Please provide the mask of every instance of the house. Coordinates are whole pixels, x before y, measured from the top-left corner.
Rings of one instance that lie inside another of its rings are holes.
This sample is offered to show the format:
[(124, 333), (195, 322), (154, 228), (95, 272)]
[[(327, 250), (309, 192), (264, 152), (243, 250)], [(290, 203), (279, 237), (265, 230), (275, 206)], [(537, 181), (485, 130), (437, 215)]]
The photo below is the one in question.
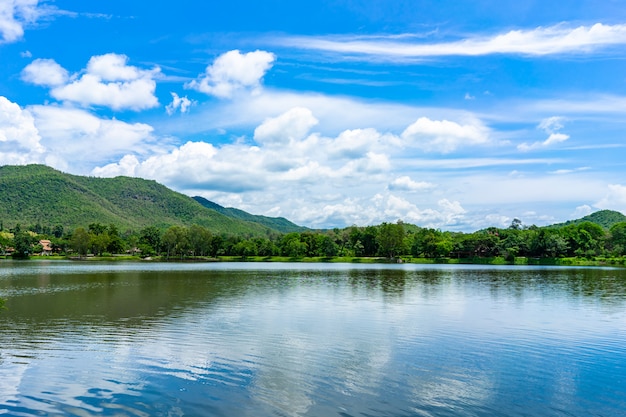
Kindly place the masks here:
[(49, 240), (40, 240), (39, 243), (42, 247), (42, 250), (41, 255), (51, 255), (53, 250), (52, 248), (51, 241)]

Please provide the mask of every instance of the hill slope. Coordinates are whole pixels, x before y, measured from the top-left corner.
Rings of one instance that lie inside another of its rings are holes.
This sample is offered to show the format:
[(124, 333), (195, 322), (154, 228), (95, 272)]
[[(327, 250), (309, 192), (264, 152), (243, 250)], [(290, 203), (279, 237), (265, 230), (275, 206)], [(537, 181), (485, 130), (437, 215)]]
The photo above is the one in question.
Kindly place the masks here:
[(584, 217), (576, 220), (571, 220), (564, 223), (555, 224), (548, 227), (554, 227), (556, 228), (563, 227), (574, 224), (579, 224), (585, 222), (591, 222), (597, 224), (601, 226), (605, 229), (610, 229), (610, 227), (617, 223), (626, 221), (626, 216), (620, 212), (615, 211), (611, 210), (600, 210)]
[(297, 225), (282, 217), (270, 217), (259, 215), (253, 215), (242, 210), (234, 208), (227, 208), (201, 197), (197, 196), (192, 198), (203, 206), (216, 211), (222, 214), (232, 218), (258, 223), (272, 229), (277, 230), (283, 233), (300, 232), (307, 230), (307, 228)]
[(262, 224), (227, 216), (200, 204), (193, 199), (170, 189), (154, 181), (127, 177), (101, 178), (78, 176), (63, 173), (43, 165), (30, 165), (26, 166), (0, 166), (0, 219), (6, 227), (20, 223), (25, 226), (38, 223), (42, 225), (62, 225), (70, 229), (81, 226), (85, 227), (91, 223), (114, 224), (119, 227), (136, 229), (148, 226), (155, 226), (163, 228), (173, 225), (186, 225), (197, 224), (208, 228), (215, 233), (224, 233), (240, 235), (266, 235), (277, 230)]

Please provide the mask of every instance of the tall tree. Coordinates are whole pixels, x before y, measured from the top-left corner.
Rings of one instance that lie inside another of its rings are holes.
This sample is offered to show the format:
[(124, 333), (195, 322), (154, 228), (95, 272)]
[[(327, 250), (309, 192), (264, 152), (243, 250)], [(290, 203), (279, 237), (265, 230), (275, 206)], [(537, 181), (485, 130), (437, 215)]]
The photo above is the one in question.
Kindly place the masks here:
[(78, 227), (74, 232), (70, 240), (70, 247), (77, 253), (82, 257), (87, 255), (89, 249), (90, 243), (91, 238), (89, 233), (84, 228)]
[(381, 253), (386, 255), (390, 259), (395, 257), (397, 254), (402, 253), (405, 234), (404, 228), (402, 222), (398, 221), (396, 224), (390, 223), (383, 223), (379, 226), (377, 239)]

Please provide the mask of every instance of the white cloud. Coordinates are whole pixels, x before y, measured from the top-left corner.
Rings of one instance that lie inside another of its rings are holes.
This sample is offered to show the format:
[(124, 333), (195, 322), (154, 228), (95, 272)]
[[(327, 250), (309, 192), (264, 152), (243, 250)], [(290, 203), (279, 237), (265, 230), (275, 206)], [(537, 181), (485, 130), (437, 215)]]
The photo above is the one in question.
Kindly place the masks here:
[(222, 98), (230, 98), (237, 92), (241, 90), (250, 90), (254, 92), (258, 91), (261, 86), (261, 81), (266, 72), (271, 68), (275, 58), (274, 54), (264, 51), (259, 50), (243, 54), (237, 50), (232, 50), (221, 55), (210, 65), (206, 69), (205, 73), (196, 80), (186, 84), (186, 88), (191, 88), (207, 94), (216, 96)]
[(607, 209), (620, 211), (626, 214), (626, 186), (619, 184), (608, 184), (608, 191), (602, 199), (597, 202), (594, 206), (603, 209)]
[(32, 114), (27, 110), (22, 109), (19, 105), (8, 100), (6, 97), (0, 96), (0, 164), (16, 164), (39, 163), (43, 162), (43, 156), (45, 149), (41, 142), (41, 137), (37, 128), (36, 128)]
[(21, 77), (24, 81), (37, 85), (52, 87), (63, 85), (69, 80), (69, 73), (55, 61), (51, 59), (36, 59), (22, 70)]
[(563, 142), (569, 139), (570, 136), (565, 134), (559, 133), (551, 133), (550, 135), (543, 143), (544, 146), (550, 146), (550, 145)]
[(384, 148), (385, 143), (395, 141), (390, 135), (385, 136), (381, 135), (378, 131), (372, 128), (365, 129), (353, 129), (344, 131), (333, 141), (331, 146), (328, 147), (327, 152), (337, 157), (344, 158), (359, 158), (364, 156), (371, 150)]
[(414, 146), (428, 152), (435, 152), (448, 153), (453, 151), (460, 147), (471, 145), (483, 145), (489, 143), (488, 129), (478, 121), (474, 121), (470, 124), (460, 124), (446, 120), (431, 120), (425, 117), (421, 117), (415, 122), (404, 130), (401, 136), (407, 146)]
[(22, 38), (24, 34), (24, 26), (30, 24), (34, 23), (42, 12), (38, 7), (38, 0), (3, 0), (0, 4), (0, 43), (5, 43), (14, 42)]
[(178, 109), (182, 113), (187, 113), (192, 105), (196, 102), (191, 100), (187, 96), (179, 97), (175, 92), (171, 92), (172, 98), (172, 102), (166, 106), (166, 111), (168, 115), (173, 115)]
[(112, 177), (121, 176), (136, 177), (136, 170), (140, 163), (135, 155), (126, 155), (122, 157), (119, 163), (115, 163), (109, 164), (103, 167), (97, 167), (92, 170), (92, 174), (96, 176), (103, 177)]
[(430, 190), (436, 187), (436, 185), (432, 183), (423, 181), (414, 181), (408, 176), (403, 176), (395, 179), (388, 186), (389, 190), (396, 191), (402, 191), (413, 192)]
[(147, 76), (153, 76), (155, 71), (159, 72), (158, 68), (151, 71), (141, 70), (136, 67), (127, 65), (128, 56), (110, 53), (105, 55), (93, 56), (89, 61), (86, 70), (88, 74), (98, 77), (102, 81), (114, 82), (119, 81), (132, 81)]
[(97, 105), (109, 107), (115, 110), (129, 109), (140, 110), (154, 107), (158, 105), (158, 100), (154, 94), (156, 86), (154, 77), (161, 72), (158, 67), (148, 70), (142, 70), (136, 67), (127, 65), (128, 57), (111, 53), (104, 55), (92, 57), (87, 66), (86, 72), (82, 76), (63, 86), (56, 87), (51, 91), (51, 95), (58, 100), (74, 102), (84, 106)]
[(543, 130), (549, 133), (553, 133), (557, 132), (564, 127), (563, 121), (564, 123), (564, 117), (554, 116), (542, 120), (538, 126), (538, 128)]
[[(332, 225), (366, 224), (403, 219), (441, 227), (448, 225), (459, 227), (462, 218), (468, 218), (460, 202), (451, 192), (462, 195), (449, 186), (413, 180), (407, 173), (416, 165), (429, 170), (428, 162), (437, 163), (435, 159), (427, 161), (413, 157), (424, 148), (449, 151), (459, 147), (486, 143), (489, 131), (473, 118), (464, 123), (423, 119), (411, 127), (403, 137), (369, 128), (341, 130), (335, 135), (325, 135), (312, 131), (320, 122), (309, 108), (295, 107), (262, 121), (254, 130), (253, 143), (245, 138), (226, 144), (219, 145), (196, 141), (165, 151), (144, 156), (130, 152), (116, 162), (93, 169), (92, 174), (104, 176), (127, 175), (154, 179), (184, 193), (204, 196), (221, 204), (237, 201), (238, 207), (260, 214), (273, 215), (279, 213), (293, 221), (313, 227), (326, 227)], [(532, 161), (485, 159), (468, 163), (470, 167), (546, 162), (540, 159)], [(419, 206), (413, 201), (388, 194), (396, 191), (419, 192)], [(445, 160), (438, 161), (443, 169), (462, 169), (464, 159)], [(382, 206), (375, 206), (369, 198), (377, 193), (386, 193)], [(437, 142), (443, 136), (445, 141)]]
[(318, 120), (314, 117), (311, 111), (306, 108), (298, 107), (290, 110), (276, 117), (267, 119), (259, 126), (254, 130), (254, 140), (258, 143), (268, 145), (284, 145), (304, 139), (312, 127), (318, 124)]
[(52, 87), (50, 94), (57, 100), (74, 103), (84, 106), (104, 106), (116, 110), (132, 109), (137, 111), (154, 107), (158, 105), (158, 100), (154, 94), (156, 86), (155, 78), (159, 75), (160, 71), (158, 67), (147, 70), (128, 65), (128, 57), (112, 53), (93, 57), (89, 61), (86, 69), (80, 74), (74, 74), (68, 77), (68, 72), (53, 60), (37, 59), (22, 71), (22, 78), (26, 81), (39, 85)]
[(538, 126), (538, 128), (549, 134), (548, 138), (542, 142), (536, 142), (529, 144), (525, 142), (518, 145), (517, 149), (524, 152), (539, 149), (563, 142), (569, 139), (569, 135), (557, 132), (564, 127), (563, 122), (564, 118), (560, 117), (550, 117), (542, 120)]
[(48, 151), (47, 155), (54, 161), (57, 168), (64, 169), (68, 166), (80, 167), (103, 162), (130, 152), (155, 152), (150, 147), (153, 140), (152, 134), (153, 128), (147, 124), (139, 123), (131, 124), (114, 119), (106, 119), (100, 118), (83, 110), (53, 106), (33, 106), (28, 108), (35, 118), (35, 124)]
[(583, 205), (576, 207), (575, 211), (572, 214), (572, 219), (578, 219), (586, 216), (592, 213), (593, 209), (588, 205)]
[(476, 36), (450, 42), (426, 43), (421, 41), (417, 43), (404, 40), (398, 41), (396, 37), (381, 36), (377, 38), (343, 37), (290, 37), (275, 39), (276, 43), (299, 48), (325, 51), (334, 53), (371, 56), (380, 59), (411, 59), (444, 56), (477, 56), (495, 54), (547, 55), (571, 53), (588, 53), (609, 46), (626, 44), (626, 24), (608, 25), (598, 23), (591, 26), (580, 26), (575, 28), (562, 25), (543, 27), (527, 30), (516, 30), (490, 36)]

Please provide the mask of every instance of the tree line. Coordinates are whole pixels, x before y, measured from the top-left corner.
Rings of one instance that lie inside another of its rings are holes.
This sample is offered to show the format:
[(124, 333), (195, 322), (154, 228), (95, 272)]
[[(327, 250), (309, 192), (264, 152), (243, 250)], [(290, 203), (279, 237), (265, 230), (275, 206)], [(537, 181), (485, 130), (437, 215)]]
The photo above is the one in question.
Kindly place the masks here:
[(438, 258), (482, 258), (501, 257), (511, 262), (518, 257), (549, 258), (574, 257), (626, 256), (626, 222), (617, 223), (607, 230), (592, 221), (558, 227), (525, 226), (516, 218), (508, 228), (489, 228), (471, 233), (451, 232), (405, 224), (401, 222), (362, 227), (354, 226), (342, 229), (296, 232), (266, 236), (239, 236), (213, 232), (202, 226), (173, 226), (163, 229), (153, 226), (146, 227), (138, 231), (120, 231), (117, 226), (94, 223), (68, 231), (61, 226), (32, 225), (28, 227), (16, 226), (6, 231), (0, 223), (0, 253), (10, 253), (18, 257), (42, 252), (41, 240), (49, 240), (52, 253), (78, 256), (124, 254), (146, 257), (157, 256), (172, 258), (236, 256), (243, 258), (279, 256), (293, 258), (316, 257), (382, 257), (386, 258), (409, 257)]

